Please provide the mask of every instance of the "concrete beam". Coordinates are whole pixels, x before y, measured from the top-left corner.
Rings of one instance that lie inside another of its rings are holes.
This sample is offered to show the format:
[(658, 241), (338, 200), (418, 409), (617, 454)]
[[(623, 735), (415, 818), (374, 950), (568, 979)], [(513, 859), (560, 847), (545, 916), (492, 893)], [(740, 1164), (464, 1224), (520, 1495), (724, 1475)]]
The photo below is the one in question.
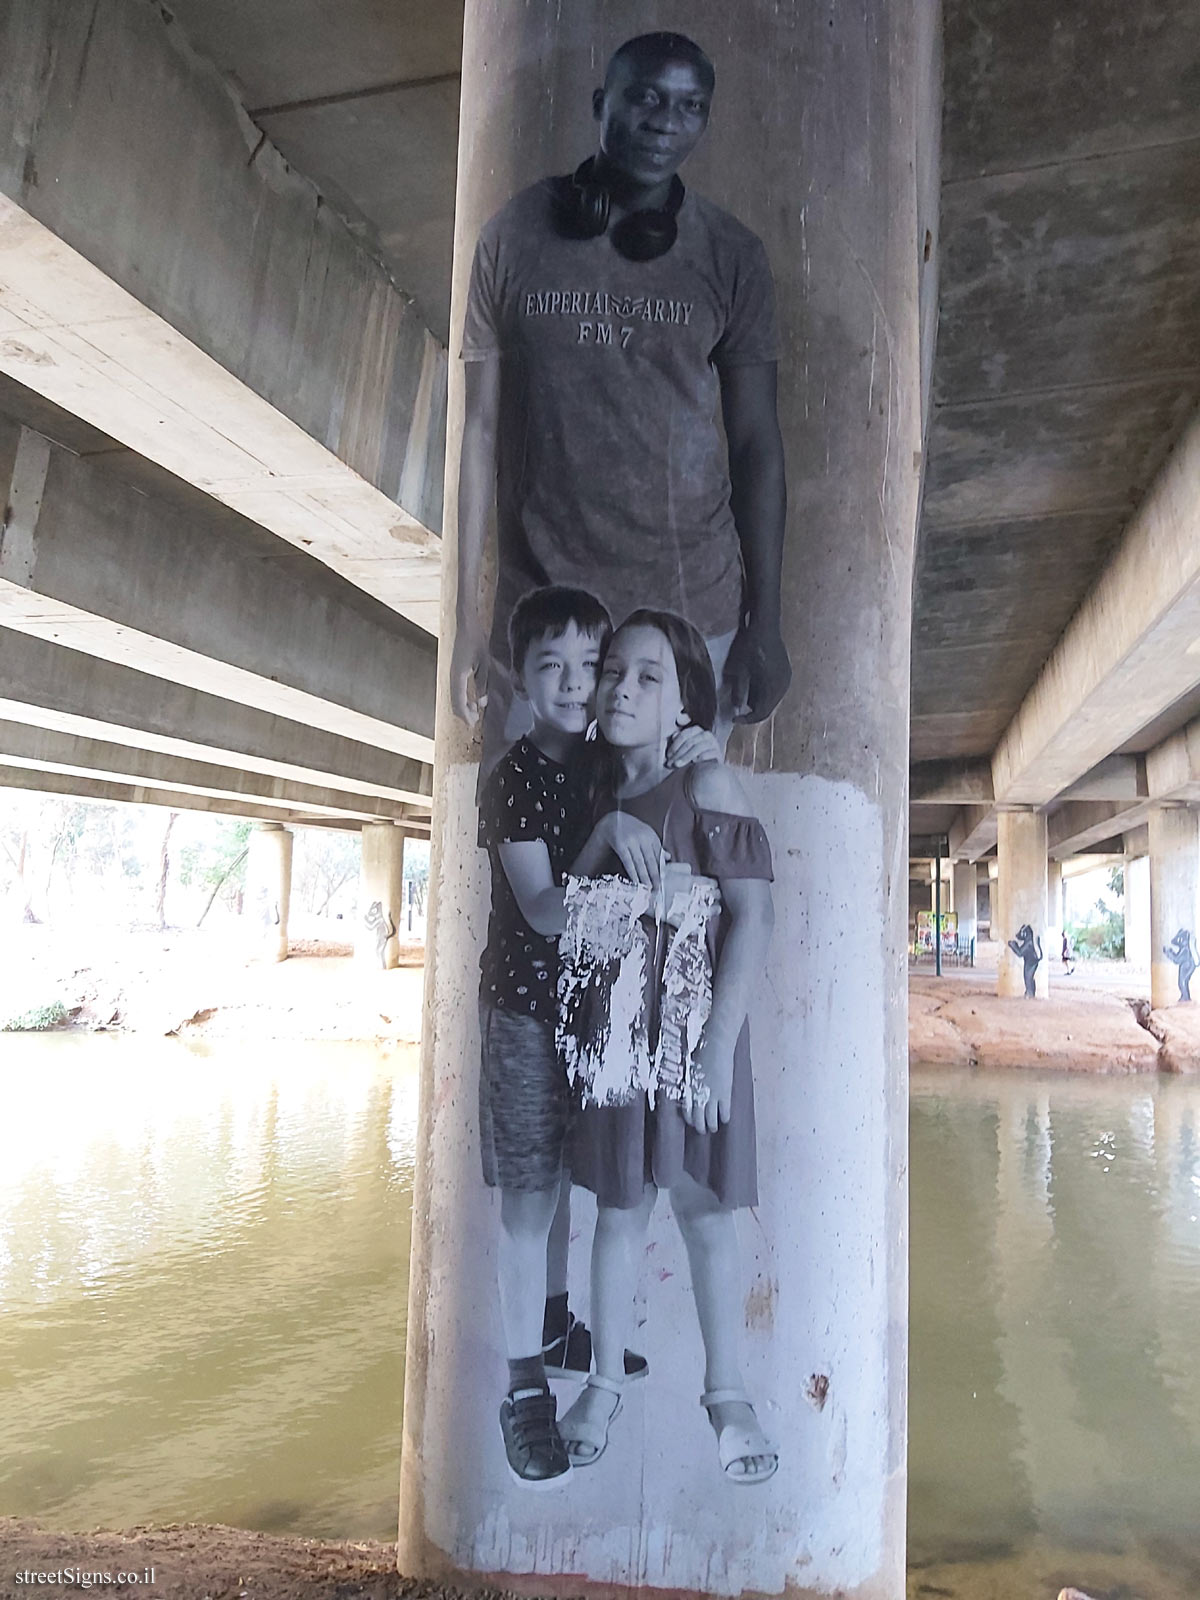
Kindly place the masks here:
[(0, 498), (8, 507), (0, 537), (0, 623), (216, 695), (424, 761), (430, 755), (437, 648), (427, 634), (314, 561), (185, 485), (123, 454), (83, 459), (0, 417)]
[(1149, 828), (1147, 822), (1123, 835), (1124, 853), (1126, 858), (1135, 859), (1149, 854)]
[(1073, 618), (993, 754), (993, 777), (997, 799), (1043, 806), (1152, 721), (1200, 681), (1200, 420), (1197, 416), (1158, 477), (1097, 582)]
[(949, 838), (949, 857), (954, 860), (976, 861), (996, 846), (998, 838), (998, 824), (996, 808), (986, 805), (964, 806), (950, 831)]
[(1064, 802), (1048, 819), (1048, 852), (1053, 859), (1059, 860), (1090, 849), (1140, 825), (1149, 813), (1150, 803), (1144, 800), (1132, 805), (1118, 801), (1076, 801)]
[(910, 803), (972, 805), (990, 803), (993, 799), (992, 773), (989, 761), (980, 759), (917, 762), (910, 767)]
[(428, 813), (402, 801), (378, 796), (369, 798), (333, 789), (149, 751), (0, 719), (0, 764), (136, 785), (149, 785), (214, 798), (296, 808), (315, 815), (355, 819), (364, 822), (383, 820), (399, 822)]
[(1061, 800), (1102, 801), (1131, 801), (1147, 798), (1149, 793), (1145, 760), (1142, 756), (1114, 755), (1107, 757), (1061, 793)]
[(1149, 794), (1156, 799), (1200, 800), (1200, 718), (1165, 740), (1146, 755), (1145, 762)]
[(250, 121), (229, 87), (152, 0), (10, 0), (0, 11), (0, 369), (314, 555), (431, 631), (436, 628), (446, 355), (384, 268)]
[(38, 727), (295, 782), (407, 803), (424, 811), (431, 804), (432, 768), (417, 761), (319, 730), (70, 650), (39, 638), (0, 627), (0, 717)]
[(362, 826), (357, 820), (319, 815), (288, 807), (263, 805), (153, 786), (129, 784), (19, 766), (0, 764), (0, 789), (8, 788), (50, 795), (64, 795), (80, 799), (106, 803), (127, 803), (158, 806), (174, 810), (188, 810), (296, 825), (328, 827), (356, 831)]

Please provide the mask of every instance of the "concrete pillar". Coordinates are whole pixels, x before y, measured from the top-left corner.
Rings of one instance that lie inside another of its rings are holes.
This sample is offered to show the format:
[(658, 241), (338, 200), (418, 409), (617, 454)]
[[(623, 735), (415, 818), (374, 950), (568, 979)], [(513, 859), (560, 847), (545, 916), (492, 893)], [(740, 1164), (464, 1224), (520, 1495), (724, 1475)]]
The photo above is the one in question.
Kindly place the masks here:
[(1059, 961), (1061, 956), (1064, 920), (1063, 901), (1063, 881), (1062, 862), (1047, 860), (1047, 927), (1045, 941), (1046, 961)]
[[(440, 652), (431, 912), (407, 1352), (398, 1566), (414, 1576), (556, 1596), (759, 1593), (897, 1600), (904, 1594), (905, 1482), (907, 1038), (905, 949), (910, 598), (921, 439), (918, 297), (926, 219), (916, 208), (917, 133), (937, 137), (938, 104), (917, 94), (936, 48), (936, 7), (869, 0), (847, 11), (811, 0), (730, 9), (724, 0), (693, 0), (683, 25), (714, 57), (717, 79), (712, 128), (683, 172), (687, 186), (729, 210), (761, 237), (774, 272), (783, 334), (778, 393), (790, 491), (782, 612), (796, 683), (770, 721), (733, 744), (748, 804), (772, 841), (775, 929), (749, 1018), (757, 1123), (758, 1208), (737, 1213), (741, 1255), (735, 1296), (746, 1382), (780, 1463), (771, 1481), (740, 1489), (721, 1477), (714, 1435), (699, 1405), (704, 1359), (684, 1250), (668, 1204), (656, 1206), (643, 1273), (645, 1382), (629, 1384), (604, 1457), (552, 1494), (531, 1494), (508, 1477), (496, 1419), (507, 1379), (496, 1307), (497, 1214), (481, 1183), (476, 1130), (478, 953), (486, 924), (486, 859), (475, 848), (478, 739), (449, 713), (449, 647)], [(451, 348), (458, 350), (472, 253), (481, 226), (523, 185), (573, 168), (595, 143), (590, 100), (611, 50), (631, 35), (679, 26), (680, 9), (660, 3), (467, 0)], [(570, 1292), (585, 1296), (592, 1211), (576, 1187)], [(463, 426), (462, 371), (451, 370), (448, 461), (458, 462)], [(442, 640), (454, 634), (457, 552), (447, 539)], [(578, 282), (546, 284), (582, 302), (595, 286), (582, 271)], [(457, 480), (448, 470), (446, 528), (457, 527)]]
[(1044, 999), (1049, 993), (1049, 961), (1054, 954), (1047, 944), (1047, 825), (1045, 815), (1031, 809), (998, 813), (998, 848), (997, 911), (991, 936), (1001, 944), (997, 992), (1002, 996), (1022, 996), (1026, 994), (1026, 960), (1011, 948), (1009, 941), (1018, 939), (1025, 928), (1033, 942), (1034, 955), (1039, 945), (1043, 956), (1034, 969), (1035, 997)]
[(399, 960), (399, 934), (403, 921), (403, 859), (405, 832), (393, 822), (364, 823), (361, 835), (361, 865), (358, 924), (355, 939), (355, 954), (359, 959), (384, 970), (395, 968)]
[(1151, 962), (1150, 861), (1148, 854), (1126, 857), (1124, 871), (1125, 897), (1125, 942), (1126, 960), (1142, 969), (1150, 969)]
[(1168, 1007), (1200, 995), (1200, 983), (1193, 992), (1191, 975), (1197, 963), (1197, 904), (1200, 881), (1200, 837), (1196, 812), (1185, 805), (1156, 806), (1149, 815), (1151, 1002), (1154, 1009)]
[(249, 837), (246, 886), (242, 915), (247, 920), (250, 951), (258, 959), (277, 962), (287, 959), (293, 837), (290, 830), (278, 823), (266, 822), (256, 825)]
[(954, 895), (953, 908), (957, 915), (959, 936), (963, 949), (968, 949), (971, 942), (977, 939), (977, 865), (970, 861), (954, 863)]

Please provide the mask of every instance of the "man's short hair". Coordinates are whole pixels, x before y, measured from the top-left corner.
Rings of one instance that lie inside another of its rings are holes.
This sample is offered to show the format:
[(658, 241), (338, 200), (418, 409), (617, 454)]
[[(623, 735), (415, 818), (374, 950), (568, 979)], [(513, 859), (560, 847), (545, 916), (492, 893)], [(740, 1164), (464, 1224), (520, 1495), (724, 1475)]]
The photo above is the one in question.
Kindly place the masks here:
[(614, 52), (607, 65), (604, 81), (605, 91), (611, 86), (618, 64), (628, 63), (633, 66), (650, 64), (656, 66), (668, 61), (686, 61), (694, 67), (706, 92), (711, 94), (715, 86), (715, 70), (709, 57), (693, 40), (681, 34), (666, 31), (648, 33), (629, 39)]
[(595, 636), (602, 650), (612, 633), (611, 617), (602, 602), (588, 591), (570, 586), (552, 585), (529, 591), (515, 605), (508, 622), (508, 638), (512, 671), (520, 675), (530, 648), (538, 638), (559, 638), (572, 622), (583, 633)]

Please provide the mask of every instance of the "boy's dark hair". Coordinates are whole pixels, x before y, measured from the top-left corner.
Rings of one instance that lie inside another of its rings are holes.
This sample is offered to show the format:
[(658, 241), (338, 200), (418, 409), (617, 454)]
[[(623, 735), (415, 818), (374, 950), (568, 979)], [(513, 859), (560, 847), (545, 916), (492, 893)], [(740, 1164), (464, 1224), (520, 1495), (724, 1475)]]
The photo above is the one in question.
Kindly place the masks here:
[(512, 671), (516, 676), (522, 672), (526, 657), (533, 642), (544, 635), (554, 639), (561, 636), (572, 622), (583, 633), (596, 636), (602, 651), (612, 635), (612, 622), (607, 609), (594, 595), (580, 588), (552, 585), (526, 592), (515, 606), (508, 621), (508, 639)]
[(632, 613), (622, 622), (620, 632), (629, 627), (642, 626), (654, 628), (666, 637), (675, 662), (683, 708), (693, 725), (712, 731), (716, 721), (718, 704), (717, 691), (712, 663), (704, 638), (689, 621), (672, 612), (642, 608)]
[(686, 61), (694, 67), (706, 92), (711, 94), (715, 86), (715, 70), (711, 61), (703, 49), (687, 36), (672, 32), (652, 32), (629, 39), (616, 50), (607, 65), (604, 81), (605, 91), (610, 87), (618, 64), (626, 62), (642, 64), (650, 63), (656, 66), (667, 61)]

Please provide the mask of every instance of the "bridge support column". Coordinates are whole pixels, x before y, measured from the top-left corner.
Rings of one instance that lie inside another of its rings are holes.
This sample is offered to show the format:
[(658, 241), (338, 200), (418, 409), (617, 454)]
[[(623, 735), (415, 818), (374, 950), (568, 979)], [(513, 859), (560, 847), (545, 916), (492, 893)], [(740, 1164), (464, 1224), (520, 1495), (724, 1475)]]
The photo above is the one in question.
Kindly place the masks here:
[(249, 837), (244, 915), (249, 919), (250, 948), (253, 955), (262, 960), (280, 962), (287, 959), (293, 839), (292, 832), (281, 824), (266, 822), (255, 826)]
[(1150, 901), (1150, 862), (1147, 854), (1127, 855), (1124, 868), (1125, 902), (1125, 948), (1126, 960), (1139, 966), (1149, 968), (1151, 964)]
[(361, 960), (384, 969), (394, 969), (399, 963), (399, 937), (403, 915), (403, 867), (405, 831), (394, 822), (364, 823), (361, 834), (361, 867), (358, 922), (355, 939), (355, 953)]
[(1059, 960), (1061, 956), (1064, 922), (1063, 899), (1063, 877), (1062, 862), (1047, 860), (1047, 926), (1044, 949), (1047, 963)]
[(976, 863), (969, 861), (957, 861), (954, 865), (954, 893), (953, 908), (958, 918), (958, 934), (963, 947), (968, 949), (972, 941), (977, 940), (977, 880), (978, 876)]
[[(512, 1482), (497, 1421), (508, 1379), (496, 1289), (501, 1208), (480, 1179), (478, 961), (486, 926), (487, 858), (475, 848), (479, 742), (450, 715), (448, 675), (455, 620), (455, 550), (447, 540), (437, 732), (431, 917), (407, 1351), (398, 1559), (402, 1572), (453, 1583), (606, 1600), (648, 1592), (899, 1600), (904, 1593), (906, 1289), (906, 793), (912, 564), (922, 439), (919, 305), (923, 254), (936, 261), (936, 181), (917, 198), (925, 142), (938, 136), (936, 8), (869, 0), (844, 10), (816, 0), (730, 9), (725, 0), (692, 0), (683, 25), (712, 54), (717, 74), (712, 128), (682, 173), (689, 190), (727, 209), (761, 238), (774, 274), (782, 329), (778, 404), (790, 486), (781, 616), (796, 683), (767, 724), (735, 733), (730, 761), (773, 850), (774, 930), (748, 1000), (758, 1206), (727, 1201), (710, 1231), (730, 1243), (719, 1306), (734, 1309), (730, 1342), (779, 1468), (771, 1479), (738, 1488), (720, 1470), (715, 1433), (699, 1403), (707, 1357), (679, 1229), (664, 1196), (625, 1263), (641, 1278), (636, 1346), (650, 1361), (647, 1378), (627, 1384), (603, 1459), (547, 1495)], [(679, 26), (680, 9), (661, 2), (467, 0), (451, 348), (458, 350), (471, 260), (480, 228), (523, 186), (575, 167), (595, 136), (590, 105), (611, 51), (632, 35)], [(614, 303), (609, 287), (631, 279), (587, 245), (575, 278), (553, 275), (512, 309), (513, 317), (558, 314), (547, 336), (588, 382), (584, 358), (617, 361), (642, 324), (672, 321), (667, 302), (632, 288)], [(573, 1308), (597, 1322), (586, 1291), (595, 1215), (589, 1191), (575, 1187), (569, 1283)], [(611, 472), (613, 495), (641, 492), (620, 481), (624, 449), (611, 412), (593, 470)], [(451, 372), (448, 461), (459, 461), (465, 396), (460, 368)], [(610, 1211), (603, 1239), (614, 1252), (638, 1219)], [(447, 475), (447, 529), (458, 526), (454, 467)], [(647, 426), (631, 389), (629, 444)], [(708, 1271), (710, 1245), (692, 1236), (695, 1270)], [(694, 1222), (682, 1180), (675, 1211)], [(579, 1391), (563, 1387), (560, 1413)]]
[(1151, 1002), (1154, 1009), (1168, 1007), (1192, 998), (1200, 999), (1200, 982), (1193, 984), (1191, 974), (1197, 962), (1197, 913), (1200, 884), (1200, 833), (1196, 812), (1183, 804), (1154, 807), (1149, 816), (1150, 929), (1151, 958)]
[[(992, 936), (1000, 945), (998, 992), (1001, 996), (1023, 996), (1028, 993), (1026, 973), (1031, 973), (1035, 998), (1045, 998), (1049, 991), (1049, 960), (1053, 953), (1048, 945), (1047, 890), (1047, 823), (1045, 815), (1032, 809), (1001, 811), (998, 817), (998, 903)], [(1008, 941), (1019, 941), (1025, 929), (1025, 941), (1034, 941), (1028, 962)], [(1043, 957), (1032, 966), (1040, 946)]]

